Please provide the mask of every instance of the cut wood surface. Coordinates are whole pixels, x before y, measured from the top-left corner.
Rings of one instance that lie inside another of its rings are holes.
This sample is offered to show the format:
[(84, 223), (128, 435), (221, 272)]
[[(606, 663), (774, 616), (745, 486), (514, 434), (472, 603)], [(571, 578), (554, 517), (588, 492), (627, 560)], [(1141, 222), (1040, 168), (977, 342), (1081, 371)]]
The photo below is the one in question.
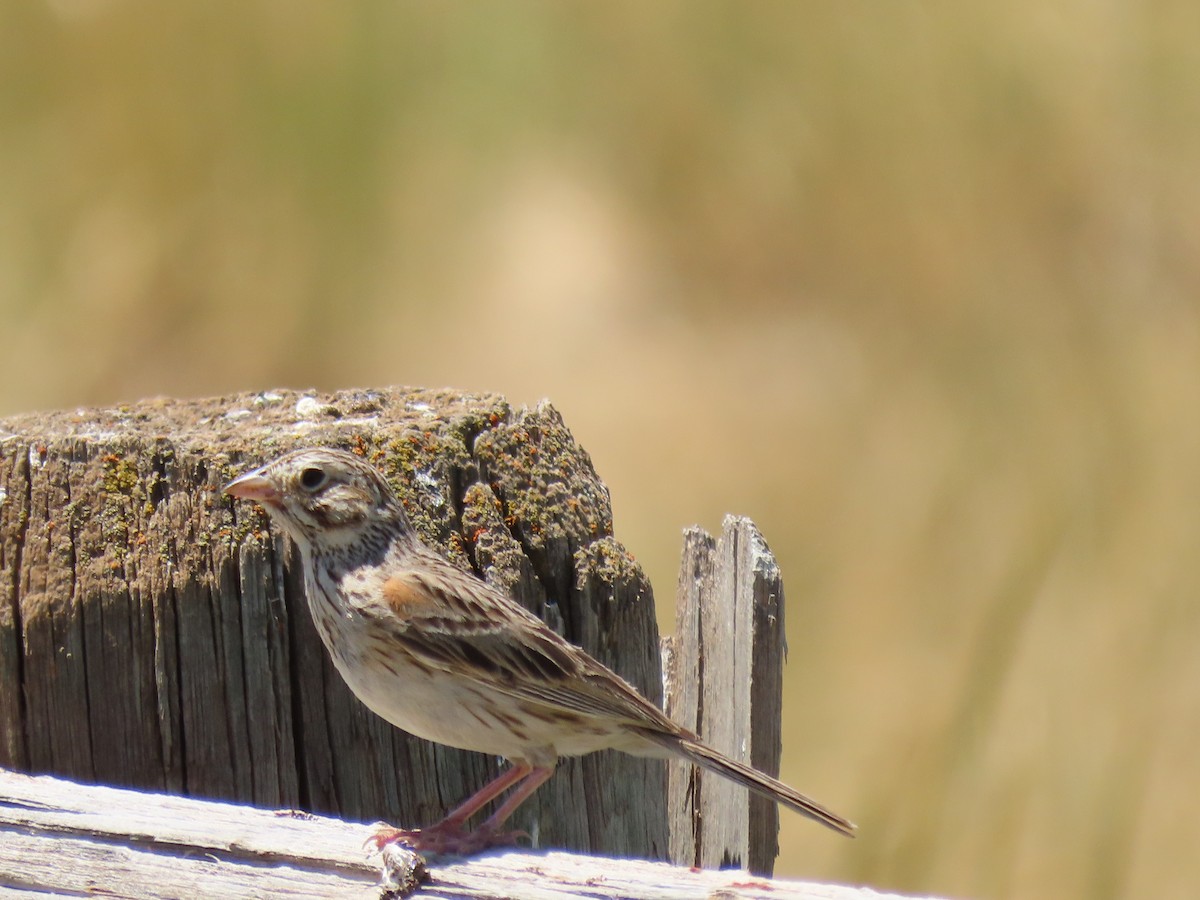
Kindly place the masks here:
[[(105, 787), (80, 785), (48, 777), (33, 777), (0, 770), (0, 898), (74, 896), (137, 898), (375, 898), (381, 896), (382, 860), (378, 854), (369, 858), (363, 846), (373, 827), (326, 818)], [(716, 898), (728, 900), (856, 900), (897, 897), (868, 889), (759, 878), (741, 870), (709, 871), (634, 860), (577, 856), (565, 852), (497, 851), (469, 859), (431, 858), (422, 881), (408, 885), (419, 898), (527, 898), (531, 900), (646, 898), (653, 900)], [(391, 868), (386, 877), (402, 880), (408, 872)]]

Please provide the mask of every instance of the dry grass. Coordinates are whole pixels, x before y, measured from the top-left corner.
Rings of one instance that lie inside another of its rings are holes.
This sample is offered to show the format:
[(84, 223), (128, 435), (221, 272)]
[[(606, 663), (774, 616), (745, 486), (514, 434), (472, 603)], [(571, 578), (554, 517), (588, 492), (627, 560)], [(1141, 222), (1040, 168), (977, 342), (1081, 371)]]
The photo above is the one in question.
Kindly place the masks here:
[(782, 873), (965, 896), (1182, 896), (1200, 882), (1197, 743), (1200, 732), (1200, 396), (1200, 214), (1197, 17), (1194, 6), (874, 4), (332, 4), (286, 0), (246, 4), (55, 0), (0, 5), (0, 413), (277, 385), (440, 384), (505, 391), (515, 400), (554, 399), (614, 490), (619, 532), (669, 598), (681, 526), (735, 511), (755, 517), (782, 560), (792, 603), (785, 777), (859, 820), (861, 839), (847, 843), (786, 817)]

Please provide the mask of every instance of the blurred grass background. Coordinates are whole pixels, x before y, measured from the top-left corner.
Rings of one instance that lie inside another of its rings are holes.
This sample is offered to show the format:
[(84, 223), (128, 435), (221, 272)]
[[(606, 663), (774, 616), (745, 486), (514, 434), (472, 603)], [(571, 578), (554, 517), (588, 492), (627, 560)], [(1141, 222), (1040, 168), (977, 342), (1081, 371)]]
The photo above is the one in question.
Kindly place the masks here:
[(35, 0), (0, 4), (0, 413), (249, 389), (417, 384), (501, 391), (518, 404), (553, 399), (613, 490), (618, 535), (646, 565), (668, 618), (682, 527), (738, 511), (756, 519), (782, 562), (791, 601), (784, 778), (859, 821), (861, 838), (846, 842), (785, 814), (780, 873), (969, 897), (1189, 896), (1200, 882), (1200, 764), (1200, 475), (1200, 344), (1196, 300), (1200, 282), (1200, 6), (1187, 4), (735, 3), (492, 4)]

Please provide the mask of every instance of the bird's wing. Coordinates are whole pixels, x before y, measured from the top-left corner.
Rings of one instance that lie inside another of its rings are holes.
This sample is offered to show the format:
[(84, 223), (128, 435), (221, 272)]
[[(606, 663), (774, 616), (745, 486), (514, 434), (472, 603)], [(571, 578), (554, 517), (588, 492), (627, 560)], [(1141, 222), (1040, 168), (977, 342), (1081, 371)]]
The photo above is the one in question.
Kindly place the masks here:
[(387, 578), (382, 591), (394, 617), (404, 623), (395, 636), (408, 652), (427, 667), (467, 677), (478, 684), (515, 698), (590, 716), (622, 720), (635, 727), (678, 732), (678, 727), (619, 676), (556, 633), (533, 615), (479, 578), (463, 578), (460, 570), (444, 571), (452, 565), (439, 559), (439, 564), (403, 570)]

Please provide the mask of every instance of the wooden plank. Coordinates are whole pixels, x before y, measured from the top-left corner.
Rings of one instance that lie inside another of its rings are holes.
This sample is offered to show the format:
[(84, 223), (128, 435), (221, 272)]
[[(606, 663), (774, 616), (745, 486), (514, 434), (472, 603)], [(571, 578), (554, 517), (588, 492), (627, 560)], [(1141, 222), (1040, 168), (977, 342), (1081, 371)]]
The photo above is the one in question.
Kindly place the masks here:
[[(723, 535), (729, 535), (729, 558), (737, 570), (731, 581), (738, 587), (734, 601), (743, 626), (748, 625), (750, 632), (738, 650), (746, 654), (745, 675), (750, 680), (746, 696), (748, 728), (741, 723), (749, 737), (748, 761), (760, 770), (778, 778), (782, 759), (783, 668), (787, 656), (784, 591), (780, 569), (762, 534), (750, 519), (743, 517), (726, 517)], [(771, 873), (778, 853), (779, 807), (769, 799), (753, 794), (747, 794), (748, 841), (745, 864), (751, 871)]]
[[(379, 898), (382, 859), (368, 857), (362, 846), (373, 827), (318, 816), (296, 815), (229, 804), (74, 783), (44, 776), (35, 778), (0, 769), (0, 898), (91, 896), (158, 898)], [(635, 860), (578, 856), (566, 852), (498, 851), (467, 859), (433, 859), (416, 896), (438, 900), (521, 898), (536, 900), (643, 898), (650, 900), (885, 900), (898, 897), (863, 888), (765, 879), (738, 870), (710, 871)]]
[[(697, 528), (686, 531), (677, 602), (678, 630), (670, 649), (668, 714), (700, 735), (710, 746), (777, 776), (781, 749), (782, 666), (786, 650), (783, 617), (783, 589), (779, 569), (764, 539), (749, 519), (727, 515), (719, 541)], [(672, 763), (670, 777), (672, 860), (709, 867), (745, 865), (755, 873), (770, 874), (777, 853), (778, 811), (776, 804), (724, 779), (687, 764)]]
[[(696, 734), (701, 734), (700, 676), (701, 645), (700, 628), (702, 607), (710, 595), (716, 546), (715, 539), (701, 528), (694, 526), (685, 530), (678, 585), (676, 611), (676, 633), (666, 645), (664, 669), (666, 673), (666, 712), (676, 722)], [(702, 822), (696, 811), (702, 769), (687, 763), (673, 760), (668, 767), (668, 801), (671, 848), (670, 859), (677, 864), (698, 865), (700, 857)]]
[(0, 770), (0, 886), (63, 895), (103, 894), (128, 897), (175, 898), (188, 896), (237, 897), (290, 896), (363, 898), (377, 895), (379, 869), (368, 865), (361, 846), (367, 829), (327, 819), (303, 819), (227, 804), (78, 784), (47, 777), (30, 777)]

